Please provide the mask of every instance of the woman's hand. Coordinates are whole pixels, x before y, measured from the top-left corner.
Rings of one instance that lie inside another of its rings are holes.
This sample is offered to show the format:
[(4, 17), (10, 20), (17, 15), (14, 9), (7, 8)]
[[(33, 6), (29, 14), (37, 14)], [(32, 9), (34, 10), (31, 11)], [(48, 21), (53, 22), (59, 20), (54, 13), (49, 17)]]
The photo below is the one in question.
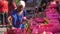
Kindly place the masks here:
[(12, 17), (10, 15), (8, 18), (8, 22), (11, 23), (12, 21)]
[(27, 18), (25, 17), (23, 17), (23, 20), (27, 20)]
[(12, 17), (10, 15), (8, 18), (8, 26), (11, 30), (12, 26)]

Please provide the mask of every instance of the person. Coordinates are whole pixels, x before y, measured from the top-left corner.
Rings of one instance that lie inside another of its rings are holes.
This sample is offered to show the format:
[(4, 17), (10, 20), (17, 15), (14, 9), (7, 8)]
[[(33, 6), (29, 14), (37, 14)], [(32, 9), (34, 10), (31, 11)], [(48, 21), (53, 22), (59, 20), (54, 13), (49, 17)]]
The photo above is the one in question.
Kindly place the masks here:
[(2, 22), (1, 22), (3, 26), (6, 22), (6, 20), (5, 20), (7, 16), (8, 10), (8, 1), (6, 0), (0, 0), (0, 13), (1, 17), (0, 15)]
[(60, 14), (60, 0), (57, 0), (57, 5), (58, 5), (57, 9), (59, 14)]
[(23, 26), (22, 21), (24, 19), (26, 19), (26, 11), (24, 11), (25, 6), (25, 2), (21, 0), (22, 1), (19, 1), (17, 5), (17, 9), (13, 10), (11, 14), (8, 18), (9, 26), (13, 26), (15, 28), (24, 28), (24, 24)]
[(41, 3), (39, 8), (38, 11), (43, 12), (46, 8), (50, 1), (51, 0), (41, 0)]
[(8, 12), (8, 2), (5, 0), (0, 0), (0, 13), (2, 13), (5, 12), (3, 13)]
[(16, 4), (14, 0), (8, 0), (8, 14), (11, 15), (12, 10), (16, 9)]

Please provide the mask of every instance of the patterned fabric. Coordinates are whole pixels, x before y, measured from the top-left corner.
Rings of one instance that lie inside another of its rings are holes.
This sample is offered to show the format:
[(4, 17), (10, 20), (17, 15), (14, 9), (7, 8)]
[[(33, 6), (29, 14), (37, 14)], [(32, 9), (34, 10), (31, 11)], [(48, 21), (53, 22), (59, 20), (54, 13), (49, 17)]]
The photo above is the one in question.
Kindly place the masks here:
[(22, 20), (26, 13), (24, 10), (23, 13), (20, 15), (17, 14), (17, 10), (14, 10), (11, 15), (13, 19), (13, 23), (12, 23), (14, 27), (18, 28), (21, 27), (23, 28)]

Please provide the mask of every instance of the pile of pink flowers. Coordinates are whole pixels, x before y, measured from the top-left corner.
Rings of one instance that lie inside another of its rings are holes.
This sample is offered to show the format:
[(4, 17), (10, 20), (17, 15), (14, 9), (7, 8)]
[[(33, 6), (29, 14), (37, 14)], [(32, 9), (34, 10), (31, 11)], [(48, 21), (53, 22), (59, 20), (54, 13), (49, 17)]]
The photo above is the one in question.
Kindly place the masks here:
[[(44, 18), (34, 18), (29, 22), (29, 26), (27, 24), (28, 28), (18, 29), (16, 27), (15, 29), (12, 29), (12, 31), (11, 30), (6, 31), (9, 32), (4, 34), (43, 34), (44, 33), (44, 34), (46, 33), (46, 34), (54, 34), (58, 32), (60, 32), (60, 24), (59, 24), (60, 15), (58, 14), (57, 10), (55, 9), (57, 6), (55, 2), (51, 2), (50, 5), (46, 7), (45, 11), (46, 11), (46, 18), (48, 18), (49, 21), (48, 21), (48, 24), (43, 23), (45, 22), (45, 19)], [(24, 20), (27, 20), (27, 18), (26, 17), (23, 18)], [(12, 31), (14, 31), (12, 32)], [(29, 31), (29, 32), (28, 32)]]

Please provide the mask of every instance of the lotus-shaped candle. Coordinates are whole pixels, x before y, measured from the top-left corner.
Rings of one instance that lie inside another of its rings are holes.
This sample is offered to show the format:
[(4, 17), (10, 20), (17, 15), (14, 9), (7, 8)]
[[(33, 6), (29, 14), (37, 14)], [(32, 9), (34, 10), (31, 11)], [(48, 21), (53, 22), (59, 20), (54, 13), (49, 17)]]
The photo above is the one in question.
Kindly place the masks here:
[(44, 18), (35, 18), (35, 20), (37, 23), (41, 23), (44, 22)]
[(32, 34), (38, 34), (38, 29), (36, 28), (34, 28), (32, 32)]
[(43, 34), (54, 34), (52, 32), (48, 32), (44, 31)]

